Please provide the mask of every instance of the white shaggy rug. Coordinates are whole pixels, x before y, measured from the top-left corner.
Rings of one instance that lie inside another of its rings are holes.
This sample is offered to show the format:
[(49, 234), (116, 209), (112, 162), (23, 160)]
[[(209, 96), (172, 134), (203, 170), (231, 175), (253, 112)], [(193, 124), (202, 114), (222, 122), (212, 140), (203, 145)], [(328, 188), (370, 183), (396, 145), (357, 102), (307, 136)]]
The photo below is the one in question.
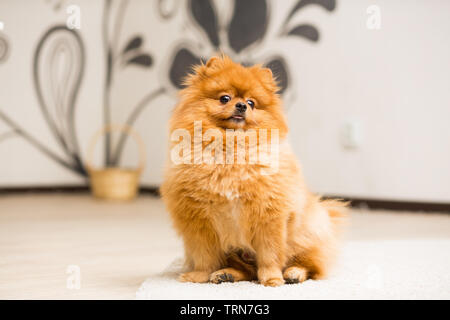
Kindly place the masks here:
[(175, 279), (181, 270), (181, 259), (177, 260), (162, 274), (147, 279), (141, 286), (136, 294), (137, 299), (222, 299), (226, 300), (239, 299), (387, 299), (450, 299), (450, 239), (442, 238), (435, 239), (350, 241), (346, 243), (341, 254), (339, 262), (329, 279), (323, 280), (309, 280), (300, 284), (292, 284), (274, 288), (262, 286), (256, 283), (247, 282), (211, 284), (180, 283)]

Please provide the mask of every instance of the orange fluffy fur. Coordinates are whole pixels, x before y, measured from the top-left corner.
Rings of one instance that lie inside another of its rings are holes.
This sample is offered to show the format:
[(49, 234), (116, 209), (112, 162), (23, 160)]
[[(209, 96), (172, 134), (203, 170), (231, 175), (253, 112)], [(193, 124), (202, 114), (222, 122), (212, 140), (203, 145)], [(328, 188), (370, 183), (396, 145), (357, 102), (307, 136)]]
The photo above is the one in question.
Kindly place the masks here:
[[(218, 129), (225, 135), (225, 129), (278, 129), (280, 140), (279, 168), (277, 172), (267, 175), (260, 174), (263, 164), (174, 164), (169, 160), (161, 193), (173, 220), (176, 229), (183, 239), (187, 264), (189, 271), (178, 276), (180, 281), (220, 283), (226, 281), (257, 280), (265, 286), (279, 286), (286, 282), (293, 283), (301, 282), (309, 278), (317, 279), (325, 276), (336, 254), (338, 245), (339, 222), (344, 215), (345, 204), (336, 200), (322, 200), (307, 190), (297, 161), (286, 140), (288, 130), (280, 99), (276, 92), (278, 88), (270, 70), (260, 66), (244, 67), (225, 56), (211, 58), (207, 63), (195, 67), (194, 72), (186, 80), (186, 88), (181, 91), (179, 104), (175, 108), (170, 121), (170, 131), (181, 128), (188, 129), (193, 137), (194, 121), (201, 120), (204, 132), (210, 128)], [(248, 107), (245, 113), (245, 121), (229, 120), (233, 113), (237, 102), (247, 103), (249, 98), (256, 103), (254, 108)], [(221, 103), (219, 99), (223, 94), (232, 97), (228, 103)], [(203, 141), (203, 147), (212, 142)]]

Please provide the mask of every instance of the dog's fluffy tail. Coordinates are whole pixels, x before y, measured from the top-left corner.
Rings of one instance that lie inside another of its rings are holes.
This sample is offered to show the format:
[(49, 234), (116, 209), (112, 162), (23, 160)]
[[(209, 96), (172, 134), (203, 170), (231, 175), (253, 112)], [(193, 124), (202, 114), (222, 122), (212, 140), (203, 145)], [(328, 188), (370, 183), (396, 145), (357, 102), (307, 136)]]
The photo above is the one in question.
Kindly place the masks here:
[(334, 229), (336, 234), (340, 234), (344, 228), (347, 224), (348, 220), (349, 201), (345, 201), (341, 199), (321, 199), (320, 202), (322, 206), (326, 209), (330, 218)]

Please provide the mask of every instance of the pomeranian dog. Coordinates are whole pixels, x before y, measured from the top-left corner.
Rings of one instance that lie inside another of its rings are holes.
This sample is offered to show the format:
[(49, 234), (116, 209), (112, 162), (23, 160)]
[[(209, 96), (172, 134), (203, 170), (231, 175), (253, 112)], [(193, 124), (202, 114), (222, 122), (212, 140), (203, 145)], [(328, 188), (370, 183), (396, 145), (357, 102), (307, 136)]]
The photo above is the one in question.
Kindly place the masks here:
[[(170, 146), (171, 154), (161, 192), (176, 229), (184, 241), (187, 271), (179, 276), (180, 281), (201, 283), (210, 282), (214, 283), (257, 280), (265, 286), (278, 286), (286, 283), (298, 283), (310, 278), (317, 279), (324, 277), (336, 255), (341, 221), (344, 216), (346, 204), (338, 200), (324, 200), (308, 191), (296, 159), (287, 142), (288, 129), (280, 98), (277, 93), (279, 89), (270, 69), (258, 65), (246, 67), (236, 63), (226, 56), (212, 57), (208, 62), (194, 67), (193, 72), (185, 80), (186, 87), (180, 92), (180, 100), (174, 110), (169, 124), (171, 136)], [(251, 161), (253, 148), (272, 150), (268, 161)], [(249, 141), (256, 136), (256, 142), (253, 147)], [(243, 146), (244, 151), (239, 154), (238, 148)]]

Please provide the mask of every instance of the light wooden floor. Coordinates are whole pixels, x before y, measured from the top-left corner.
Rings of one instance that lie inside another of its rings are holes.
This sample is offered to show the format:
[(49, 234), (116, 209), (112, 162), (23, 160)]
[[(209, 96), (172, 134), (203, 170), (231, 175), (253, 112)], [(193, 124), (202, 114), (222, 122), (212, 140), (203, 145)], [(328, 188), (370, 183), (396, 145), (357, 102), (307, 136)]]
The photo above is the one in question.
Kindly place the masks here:
[[(39, 195), (35, 196), (12, 196), (0, 198), (0, 299), (47, 299), (51, 298), (64, 299), (133, 299), (140, 284), (152, 273), (160, 272), (177, 256), (182, 254), (180, 243), (172, 230), (168, 218), (164, 213), (163, 204), (159, 199), (152, 197), (142, 197), (131, 203), (109, 203), (97, 201), (88, 196), (80, 195)], [(81, 288), (69, 290), (65, 284), (69, 276), (66, 272), (69, 265), (76, 265), (80, 267), (81, 275)]]
[[(0, 196), (0, 299), (133, 299), (139, 286), (148, 276), (160, 272), (169, 265), (172, 260), (182, 255), (182, 245), (172, 229), (161, 200), (151, 196), (142, 196), (132, 203), (110, 203), (97, 201), (86, 195), (49, 194), (41, 195)], [(352, 240), (450, 237), (450, 215), (424, 215), (420, 214), (408, 215), (400, 213), (379, 212), (374, 214), (359, 210), (352, 213), (352, 222), (347, 237)], [(66, 282), (69, 276), (66, 272), (69, 265), (79, 266), (81, 273), (81, 286), (79, 290), (67, 288)]]

